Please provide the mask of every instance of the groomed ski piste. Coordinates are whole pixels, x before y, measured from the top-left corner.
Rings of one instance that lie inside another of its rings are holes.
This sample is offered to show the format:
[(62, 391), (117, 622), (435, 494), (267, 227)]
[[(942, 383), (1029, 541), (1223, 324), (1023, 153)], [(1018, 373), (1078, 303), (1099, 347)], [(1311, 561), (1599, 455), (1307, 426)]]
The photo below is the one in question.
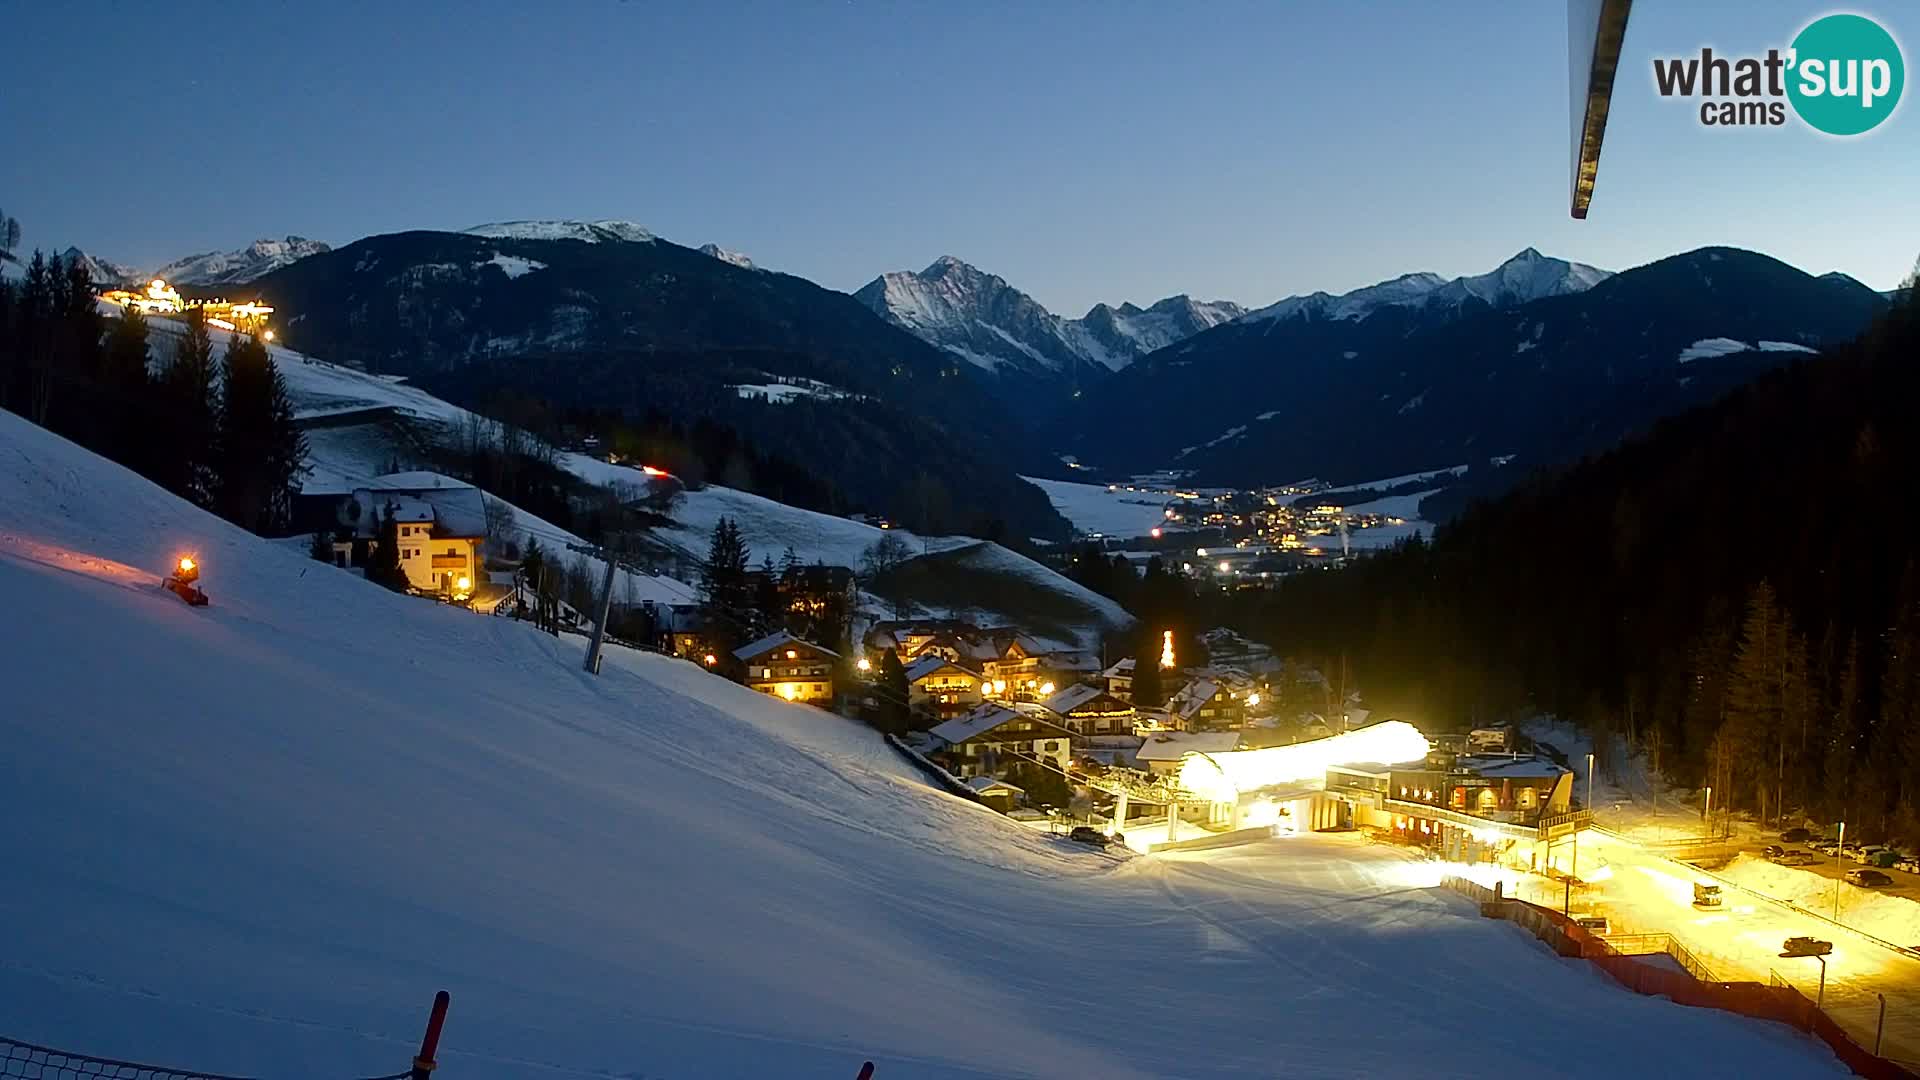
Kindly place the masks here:
[[(1304, 837), (1207, 852), (1126, 858), (1059, 842), (933, 789), (866, 728), (823, 712), (761, 696), (672, 659), (611, 650), (600, 678), (581, 672), (579, 640), (394, 594), (237, 529), (12, 414), (0, 412), (0, 587), (8, 630), (0, 658), (0, 867), (0, 1035), (99, 1055), (290, 1080), (334, 1080), (404, 1067), (434, 989), (455, 995), (436, 1075), (451, 1080), (638, 1077), (850, 1078), (870, 1058), (880, 1080), (996, 1077), (1841, 1076), (1826, 1048), (1785, 1027), (1636, 996), (1439, 888), (1428, 867), (1350, 838)], [(192, 610), (158, 585), (180, 552), (197, 556), (212, 606)]]

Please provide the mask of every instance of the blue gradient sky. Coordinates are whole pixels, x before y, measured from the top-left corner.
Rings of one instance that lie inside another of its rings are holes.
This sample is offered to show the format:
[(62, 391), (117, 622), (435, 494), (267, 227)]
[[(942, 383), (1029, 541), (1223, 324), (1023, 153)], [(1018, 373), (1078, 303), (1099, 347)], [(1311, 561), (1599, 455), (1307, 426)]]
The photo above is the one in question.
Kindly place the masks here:
[[(630, 218), (689, 246), (712, 241), (840, 290), (949, 252), (1004, 276), (1054, 310), (1076, 315), (1098, 300), (1147, 302), (1179, 291), (1260, 305), (1294, 292), (1347, 289), (1406, 271), (1481, 272), (1525, 246), (1618, 269), (1709, 243), (1757, 248), (1815, 273), (1840, 268), (1881, 289), (1896, 284), (1920, 252), (1920, 117), (1912, 98), (1873, 136), (1838, 142), (1802, 128), (1703, 129), (1693, 108), (1653, 95), (1650, 57), (1782, 45), (1824, 6), (1775, 0), (1641, 2), (1633, 16), (1592, 218), (1569, 219), (1565, 11), (1563, 3), (919, 4), (915, 2), (453, 4), (5, 5), (14, 43), (0, 79), (0, 205), (23, 222), (24, 246), (79, 247), (138, 265), (290, 232), (341, 244), (371, 233), (531, 217)], [(1882, 18), (1916, 62), (1920, 9), (1884, 2), (1850, 9)]]

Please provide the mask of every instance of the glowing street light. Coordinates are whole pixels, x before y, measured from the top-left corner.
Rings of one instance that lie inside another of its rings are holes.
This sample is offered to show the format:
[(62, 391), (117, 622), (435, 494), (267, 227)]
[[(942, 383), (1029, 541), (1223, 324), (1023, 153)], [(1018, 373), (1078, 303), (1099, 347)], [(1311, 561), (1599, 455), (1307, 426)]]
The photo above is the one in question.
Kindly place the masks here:
[(706, 653), (703, 658), (703, 663), (709, 667), (714, 667), (717, 663), (717, 656), (712, 653)]
[(465, 593), (470, 591), (472, 586), (471, 578), (465, 576), (460, 576), (456, 581), (455, 585), (458, 592)]
[(1055, 692), (1056, 688), (1055, 683), (1049, 681), (1041, 684), (1039, 688), (1040, 695), (1050, 696)]
[(1223, 560), (1218, 563), (1218, 571), (1223, 574), (1230, 572), (1230, 565), (1228, 561)]
[(856, 664), (857, 670), (863, 673), (870, 672), (872, 667), (870, 660), (863, 656), (857, 659)]
[(1262, 699), (1258, 691), (1249, 693), (1246, 703), (1247, 707), (1251, 708), (1259, 705)]

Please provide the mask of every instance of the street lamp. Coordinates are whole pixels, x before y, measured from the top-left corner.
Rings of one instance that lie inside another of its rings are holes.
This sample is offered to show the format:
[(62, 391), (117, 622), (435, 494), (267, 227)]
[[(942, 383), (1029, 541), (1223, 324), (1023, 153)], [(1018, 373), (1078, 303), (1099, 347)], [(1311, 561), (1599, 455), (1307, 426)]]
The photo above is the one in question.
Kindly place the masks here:
[(1821, 968), (1819, 987), (1817, 992), (1816, 1009), (1824, 1008), (1824, 987), (1827, 971), (1826, 954), (1832, 951), (1832, 943), (1806, 937), (1794, 937), (1783, 942), (1782, 951), (1779, 955), (1783, 958), (1802, 958), (1811, 957), (1819, 960)]
[(1834, 911), (1834, 923), (1840, 923), (1841, 883), (1840, 859), (1844, 851), (1844, 842), (1845, 822), (1841, 821), (1839, 827), (1838, 844), (1835, 849), (1836, 867)]
[(1587, 773), (1587, 792), (1586, 807), (1590, 813), (1593, 808), (1592, 793), (1594, 754), (1590, 751), (1587, 755), (1588, 768)]
[(1712, 831), (1711, 818), (1711, 802), (1712, 788), (1710, 785), (1705, 788), (1705, 808), (1704, 815), (1709, 831), (1710, 836)]

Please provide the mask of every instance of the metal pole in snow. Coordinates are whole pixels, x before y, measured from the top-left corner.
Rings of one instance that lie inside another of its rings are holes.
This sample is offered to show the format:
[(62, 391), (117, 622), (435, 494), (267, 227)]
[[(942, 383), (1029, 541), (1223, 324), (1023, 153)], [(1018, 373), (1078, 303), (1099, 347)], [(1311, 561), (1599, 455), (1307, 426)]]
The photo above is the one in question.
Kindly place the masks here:
[(1884, 1024), (1886, 1005), (1884, 994), (1880, 993), (1876, 995), (1879, 1001), (1879, 1010), (1874, 1048), (1874, 1056), (1880, 1056), (1882, 1036), (1884, 1031)]
[(602, 552), (607, 562), (600, 614), (591, 637), (589, 647), (585, 660), (584, 669), (591, 674), (599, 674), (602, 644), (609, 618), (616, 563), (610, 552)]

